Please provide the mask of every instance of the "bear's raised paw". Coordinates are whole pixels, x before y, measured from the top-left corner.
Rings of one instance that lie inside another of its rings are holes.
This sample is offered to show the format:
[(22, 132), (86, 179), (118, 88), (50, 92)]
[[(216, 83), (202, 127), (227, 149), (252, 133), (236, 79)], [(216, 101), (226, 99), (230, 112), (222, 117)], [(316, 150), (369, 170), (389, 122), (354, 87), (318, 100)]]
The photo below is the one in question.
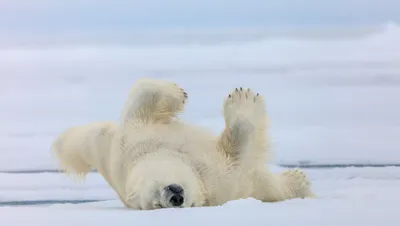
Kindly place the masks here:
[(224, 105), (224, 114), (227, 125), (230, 125), (234, 123), (236, 119), (240, 118), (244, 118), (249, 121), (252, 125), (256, 127), (261, 124), (260, 122), (264, 121), (266, 116), (264, 99), (263, 96), (258, 93), (254, 93), (249, 89), (245, 89), (241, 87), (239, 88), (235, 88), (228, 96), (225, 100)]

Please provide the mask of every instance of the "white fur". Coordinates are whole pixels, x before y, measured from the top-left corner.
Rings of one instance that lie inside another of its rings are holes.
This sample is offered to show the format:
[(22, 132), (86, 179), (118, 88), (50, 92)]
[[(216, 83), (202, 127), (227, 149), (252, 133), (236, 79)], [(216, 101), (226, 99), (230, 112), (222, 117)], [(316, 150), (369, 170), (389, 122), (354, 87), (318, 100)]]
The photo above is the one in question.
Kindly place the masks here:
[(314, 197), (309, 180), (303, 172), (296, 170), (291, 170), (278, 174), (271, 173), (265, 164), (270, 158), (270, 152), (268, 147), (267, 116), (263, 97), (247, 89), (234, 89), (224, 102), (224, 114), (226, 127), (220, 136), (216, 136), (206, 129), (185, 123), (177, 119), (177, 115), (184, 110), (184, 105), (187, 100), (187, 94), (175, 84), (166, 81), (151, 79), (140, 79), (133, 87), (123, 110), (120, 123), (100, 122), (71, 128), (65, 132), (55, 141), (53, 146), (62, 168), (68, 172), (84, 175), (93, 168), (97, 169), (116, 192), (126, 207), (138, 209), (154, 209), (169, 206), (162, 189), (169, 184), (179, 184), (184, 188), (185, 200), (183, 207), (220, 205), (230, 200), (251, 197), (267, 202), (272, 202), (295, 198)]

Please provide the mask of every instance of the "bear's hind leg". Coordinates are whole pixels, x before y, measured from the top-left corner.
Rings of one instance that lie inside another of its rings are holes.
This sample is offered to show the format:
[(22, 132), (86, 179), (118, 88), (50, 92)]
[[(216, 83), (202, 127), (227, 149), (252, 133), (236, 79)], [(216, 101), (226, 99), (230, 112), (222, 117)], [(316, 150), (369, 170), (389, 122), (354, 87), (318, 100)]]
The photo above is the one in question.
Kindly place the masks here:
[(187, 100), (187, 93), (175, 84), (167, 81), (146, 78), (142, 78), (137, 81), (131, 90), (128, 99), (125, 104), (122, 114), (121, 121), (122, 126), (131, 125), (138, 127), (144, 124), (151, 123), (169, 123), (178, 113), (183, 112), (185, 104)]
[(254, 94), (250, 89), (237, 88), (225, 99), (224, 106), (225, 129), (220, 137), (219, 146), (224, 152), (234, 160), (243, 160), (245, 155), (250, 161), (251, 165), (256, 165), (265, 164), (267, 152), (267, 124), (267, 118), (264, 100), (262, 96), (258, 94)]
[(315, 197), (315, 196), (311, 189), (311, 183), (305, 173), (299, 170), (289, 170), (279, 174), (274, 174), (267, 169), (265, 166), (264, 169), (260, 169), (256, 171), (252, 179), (253, 181), (253, 191), (251, 196), (256, 199), (260, 200), (264, 202), (274, 202), (297, 198), (311, 198)]
[(311, 198), (315, 197), (315, 196), (311, 189), (311, 183), (306, 174), (302, 171), (298, 169), (291, 169), (277, 175), (282, 184), (282, 187), (285, 193), (285, 195), (287, 199), (294, 198)]

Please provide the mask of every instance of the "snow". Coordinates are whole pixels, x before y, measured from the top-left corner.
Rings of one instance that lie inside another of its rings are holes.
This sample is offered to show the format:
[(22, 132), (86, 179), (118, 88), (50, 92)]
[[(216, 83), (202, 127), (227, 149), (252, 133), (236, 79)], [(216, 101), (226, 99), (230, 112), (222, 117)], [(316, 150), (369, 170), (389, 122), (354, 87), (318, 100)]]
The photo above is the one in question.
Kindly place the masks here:
[[(276, 203), (262, 203), (253, 199), (236, 200), (217, 207), (211, 207), (180, 209), (165, 209), (153, 211), (138, 211), (125, 209), (112, 190), (101, 177), (96, 173), (89, 174), (86, 183), (75, 184), (72, 179), (60, 174), (0, 174), (0, 181), (7, 181), (9, 184), (0, 184), (0, 200), (37, 200), (83, 200), (98, 199), (103, 201), (80, 204), (65, 204), (25, 206), (6, 206), (0, 207), (0, 222), (4, 225), (30, 225), (34, 226), (59, 225), (106, 225), (113, 224), (122, 226), (135, 224), (146, 225), (163, 225), (167, 224), (182, 225), (255, 225), (317, 225), (348, 226), (361, 225), (370, 226), (383, 224), (387, 226), (398, 225), (398, 211), (396, 206), (400, 199), (397, 194), (400, 183), (400, 167), (384, 167), (380, 168), (305, 169), (311, 180), (318, 198), (305, 200), (297, 199)], [(272, 167), (275, 172), (284, 170), (279, 167)]]
[(117, 47), (113, 46), (80, 46), (65, 48), (0, 49), (0, 126), (0, 170), (10, 170), (55, 169), (55, 163), (50, 154), (50, 145), (55, 136), (68, 127), (97, 120), (118, 120), (120, 111), (130, 88), (137, 78), (146, 76), (174, 80), (187, 90), (190, 100), (183, 118), (191, 122), (210, 127), (217, 133), (223, 129), (221, 110), (223, 97), (233, 88), (239, 86), (249, 87), (266, 96), (271, 123), (272, 146), (276, 163), (297, 164), (301, 162), (330, 164), (337, 163), (364, 163), (375, 164), (399, 163), (400, 131), (400, 46), (396, 44), (400, 37), (400, 28), (390, 22), (385, 31), (354, 39), (270, 39), (248, 42), (227, 42), (216, 45), (201, 45), (197, 44)]
[[(134, 224), (147, 225), (191, 225), (195, 226), (200, 225), (227, 225), (231, 226), (250, 225), (325, 225), (329, 226), (346, 225), (359, 225), (372, 226), (379, 225), (384, 222), (385, 225), (392, 226), (398, 225), (397, 216), (395, 208), (389, 209), (381, 208), (393, 202), (388, 200), (375, 201), (376, 205), (371, 205), (372, 200), (350, 200), (346, 202), (339, 200), (325, 201), (327, 200), (317, 200), (305, 202), (298, 200), (277, 204), (263, 204), (254, 200), (248, 200), (232, 203), (223, 207), (207, 208), (191, 208), (167, 211), (163, 210), (134, 212), (124, 210), (121, 205), (111, 202), (94, 205), (83, 205), (77, 208), (73, 206), (57, 206), (50, 208), (35, 207), (9, 208), (4, 208), (0, 214), (2, 221), (14, 225), (30, 225), (34, 226), (53, 225), (65, 226), (74, 225), (130, 225)], [(316, 206), (319, 210), (316, 212)]]
[[(21, 174), (16, 174), (0, 173), (0, 181), (8, 182), (0, 184), (0, 202), (25, 201), (68, 200), (105, 200), (118, 199), (115, 193), (98, 173), (90, 173), (85, 181), (80, 181), (76, 182), (71, 178), (63, 174), (55, 173)], [(311, 169), (305, 169), (305, 171), (313, 182), (318, 194), (324, 197), (330, 197), (336, 192), (344, 189), (357, 190), (360, 195), (366, 195), (361, 192), (368, 192), (370, 187), (365, 187), (364, 184), (371, 186), (378, 186), (380, 183), (386, 190), (390, 184), (400, 186), (400, 167), (381, 167), (377, 168), (367, 167), (365, 168), (345, 168)], [(280, 172), (286, 169), (272, 165), (274, 172)], [(355, 196), (357, 192), (350, 194), (346, 194), (347, 192), (340, 193), (349, 197)]]
[(347, 225), (354, 225), (373, 226), (383, 224), (389, 226), (398, 225), (398, 214), (396, 208), (381, 208), (394, 202), (389, 199), (382, 199), (378, 201), (369, 199), (356, 199), (347, 201), (337, 200), (318, 200), (308, 201), (294, 200), (277, 204), (263, 204), (255, 200), (246, 200), (228, 204), (223, 207), (207, 208), (190, 208), (174, 210), (139, 211), (135, 212), (124, 209), (118, 202), (106, 202), (99, 204), (82, 205), (78, 207), (65, 205), (48, 208), (39, 207), (3, 208), (0, 214), (3, 222), (15, 225), (29, 225), (33, 226), (54, 225), (62, 226), (77, 225), (118, 225), (122, 226), (135, 224), (146, 225), (210, 225), (214, 226), (227, 225), (231, 226), (252, 225), (258, 226), (267, 225), (324, 225), (328, 226)]

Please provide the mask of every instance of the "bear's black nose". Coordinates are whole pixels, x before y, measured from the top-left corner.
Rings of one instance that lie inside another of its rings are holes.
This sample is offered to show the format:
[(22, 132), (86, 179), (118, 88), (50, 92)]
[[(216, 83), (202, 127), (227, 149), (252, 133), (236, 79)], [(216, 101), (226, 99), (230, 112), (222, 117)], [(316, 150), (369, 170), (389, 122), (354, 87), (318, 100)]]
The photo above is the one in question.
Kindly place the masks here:
[(183, 188), (179, 185), (175, 184), (170, 184), (172, 185), (169, 185), (165, 188), (175, 194), (181, 194), (183, 192)]
[(174, 206), (176, 207), (180, 206), (184, 203), (184, 199), (183, 196), (182, 196), (178, 194), (174, 194), (170, 199), (170, 203)]

